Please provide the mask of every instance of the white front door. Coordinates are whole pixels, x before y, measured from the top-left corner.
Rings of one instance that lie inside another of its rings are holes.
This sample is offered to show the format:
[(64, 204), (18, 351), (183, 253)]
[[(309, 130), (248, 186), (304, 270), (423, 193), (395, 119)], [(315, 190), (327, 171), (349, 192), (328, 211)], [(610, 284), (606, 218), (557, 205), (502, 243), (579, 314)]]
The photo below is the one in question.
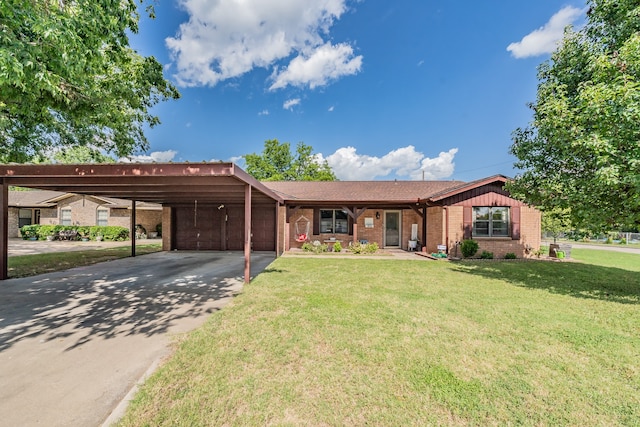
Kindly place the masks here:
[(401, 211), (385, 211), (384, 218), (384, 247), (400, 247), (401, 225)]

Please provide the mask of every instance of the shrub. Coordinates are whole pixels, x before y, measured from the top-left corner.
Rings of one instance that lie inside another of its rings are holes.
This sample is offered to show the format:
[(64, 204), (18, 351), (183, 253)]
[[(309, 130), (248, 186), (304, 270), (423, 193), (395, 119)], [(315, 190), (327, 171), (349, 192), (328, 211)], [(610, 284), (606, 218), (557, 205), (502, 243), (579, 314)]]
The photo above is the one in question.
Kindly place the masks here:
[(517, 259), (517, 257), (515, 253), (506, 253), (504, 257), (506, 259)]
[(483, 259), (493, 259), (494, 257), (494, 256), (493, 252), (490, 252), (485, 250), (481, 253), (480, 258)]
[(627, 244), (627, 242), (626, 238), (623, 237), (621, 238), (619, 243), (622, 244)]
[(163, 236), (162, 235), (162, 223), (158, 223), (156, 226), (156, 232), (157, 232), (159, 237)]
[(463, 256), (463, 257), (468, 258), (474, 256), (477, 252), (479, 248), (479, 246), (477, 242), (473, 240), (469, 239), (465, 240), (461, 243), (461, 252)]
[(377, 243), (366, 243), (356, 242), (350, 244), (349, 249), (352, 253), (357, 254), (374, 253), (378, 251), (379, 247)]
[(22, 238), (25, 240), (32, 238), (39, 238), (38, 233), (39, 225), (35, 224), (33, 225), (26, 225), (21, 228), (20, 231)]
[(341, 252), (342, 250), (342, 246), (340, 242), (336, 242), (333, 246), (333, 251), (336, 252)]
[(305, 242), (301, 247), (301, 249), (307, 252), (320, 253), (327, 252), (329, 247), (325, 244), (321, 244), (320, 241), (316, 240), (317, 241), (309, 242)]

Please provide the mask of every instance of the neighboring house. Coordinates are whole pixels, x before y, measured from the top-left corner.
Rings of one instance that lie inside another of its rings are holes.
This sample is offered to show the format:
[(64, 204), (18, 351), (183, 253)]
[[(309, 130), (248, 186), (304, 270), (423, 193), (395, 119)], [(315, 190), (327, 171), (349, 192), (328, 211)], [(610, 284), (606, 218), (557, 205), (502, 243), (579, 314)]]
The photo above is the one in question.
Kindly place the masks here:
[(520, 257), (526, 257), (539, 248), (541, 239), (540, 211), (510, 197), (504, 186), (509, 178), (499, 175), (468, 183), (457, 181), (375, 181), (361, 182), (345, 181), (323, 182), (266, 182), (262, 183), (284, 198), (285, 204), (280, 216), (285, 225), (282, 238), (285, 250), (302, 245), (302, 239), (331, 243), (332, 239), (339, 240), (344, 247), (353, 241), (376, 242), (380, 247), (410, 249), (412, 237), (418, 237), (420, 249), (435, 253), (442, 248), (451, 255), (460, 255), (458, 245), (462, 240), (472, 238), (479, 242), (479, 253), (485, 250), (492, 252), (497, 259), (511, 252)]
[[(25, 225), (33, 224), (54, 225), (115, 226), (130, 227), (131, 201), (107, 197), (88, 196), (44, 190), (32, 190), (30, 191), (9, 191), (8, 214), (8, 237), (20, 237), (19, 229)], [(162, 207), (156, 204), (136, 202), (136, 223), (142, 225), (149, 232), (155, 231), (157, 224), (162, 223)]]

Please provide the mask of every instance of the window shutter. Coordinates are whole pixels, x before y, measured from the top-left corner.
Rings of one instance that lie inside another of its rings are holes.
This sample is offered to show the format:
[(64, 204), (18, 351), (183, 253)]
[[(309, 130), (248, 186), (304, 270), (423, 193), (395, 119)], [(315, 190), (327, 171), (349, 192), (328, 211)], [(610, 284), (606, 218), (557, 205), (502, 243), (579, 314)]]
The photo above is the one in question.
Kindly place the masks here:
[[(353, 229), (354, 221), (350, 214), (348, 217), (348, 235), (353, 235)], [(355, 212), (355, 209), (354, 210)]]
[(520, 207), (512, 207), (511, 210), (511, 216), (512, 236), (512, 240), (520, 240)]
[(463, 219), (464, 239), (472, 239), (473, 218), (472, 211), (472, 207), (466, 205), (463, 209)]
[(313, 211), (313, 235), (319, 235), (320, 233), (320, 209), (316, 207)]

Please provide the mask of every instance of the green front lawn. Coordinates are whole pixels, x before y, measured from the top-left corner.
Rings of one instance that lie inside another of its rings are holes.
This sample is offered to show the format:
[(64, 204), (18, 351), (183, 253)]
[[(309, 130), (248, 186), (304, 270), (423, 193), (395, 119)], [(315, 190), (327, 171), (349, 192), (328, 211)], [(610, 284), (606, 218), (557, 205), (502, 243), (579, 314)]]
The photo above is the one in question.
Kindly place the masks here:
[(285, 425), (293, 426), (392, 425), (637, 425), (640, 415), (640, 255), (609, 253), (575, 249), (575, 258), (590, 259), (589, 263), (553, 262), (480, 262), (460, 263), (289, 257), (279, 259), (253, 281), (227, 308), (214, 314), (205, 325), (176, 343), (176, 354), (147, 381), (135, 398), (120, 425), (187, 426), (226, 425), (240, 426)]

